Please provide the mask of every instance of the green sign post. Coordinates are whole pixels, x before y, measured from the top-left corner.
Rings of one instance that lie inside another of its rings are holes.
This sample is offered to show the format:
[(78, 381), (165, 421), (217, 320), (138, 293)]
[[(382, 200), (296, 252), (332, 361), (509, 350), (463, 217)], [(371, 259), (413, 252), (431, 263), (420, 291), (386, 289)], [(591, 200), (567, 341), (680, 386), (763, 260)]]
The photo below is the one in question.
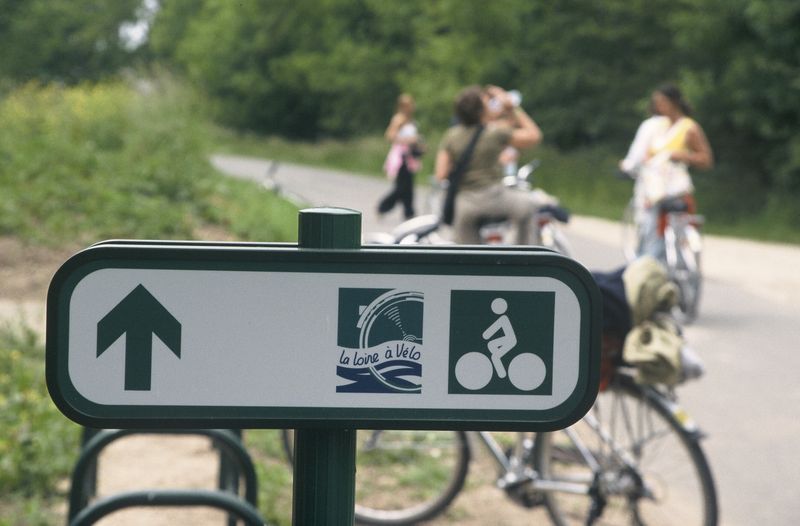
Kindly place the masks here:
[[(355, 495), (356, 429), (297, 429), (295, 436), (295, 456), (293, 486), (293, 524), (301, 525), (354, 524)], [(312, 209), (300, 211), (299, 221), (298, 244), (301, 249), (333, 249), (354, 250), (360, 246), (361, 228), (361, 215), (357, 212), (340, 209)]]

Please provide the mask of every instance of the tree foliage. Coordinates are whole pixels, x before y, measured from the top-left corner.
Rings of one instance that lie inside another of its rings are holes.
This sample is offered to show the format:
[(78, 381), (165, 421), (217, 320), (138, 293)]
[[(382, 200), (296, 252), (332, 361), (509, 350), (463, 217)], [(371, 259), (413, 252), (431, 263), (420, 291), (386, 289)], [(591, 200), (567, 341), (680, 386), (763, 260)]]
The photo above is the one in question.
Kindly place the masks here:
[(73, 83), (84, 80), (94, 80), (115, 72), (130, 61), (131, 53), (120, 34), (120, 26), (125, 22), (133, 22), (136, 18), (142, 0), (117, 0), (110, 2), (99, 0), (0, 0), (0, 78), (11, 82), (22, 82), (33, 80)]
[[(696, 6), (685, 10), (674, 22), (682, 29), (675, 43), (687, 51), (687, 61), (682, 73), (685, 87), (697, 107), (703, 123), (717, 150), (721, 167), (711, 178), (715, 184), (723, 184), (723, 177), (731, 175), (755, 207), (767, 206), (769, 198), (783, 204), (800, 194), (800, 45), (800, 3), (788, 1), (750, 0), (705, 0), (702, 9)], [(731, 210), (741, 210), (742, 203), (730, 203)], [(800, 227), (800, 215), (791, 219)], [(772, 196), (767, 195), (764, 189), (773, 189)]]
[(403, 49), (411, 42), (392, 21), (396, 10), (403, 9), (401, 5), (359, 2), (346, 3), (334, 1), (308, 2), (277, 0), (269, 3), (257, 2), (232, 3), (222, 0), (208, 0), (202, 4), (186, 28), (185, 36), (178, 41), (168, 38), (159, 27), (162, 17), (173, 27), (177, 13), (186, 9), (185, 2), (165, 3), (153, 29), (153, 41), (156, 55), (169, 55), (214, 96), (219, 116), (230, 124), (256, 130), (298, 136), (314, 136), (319, 130), (331, 135), (357, 134), (373, 130), (385, 120), (384, 110), (376, 113), (376, 107), (390, 107), (398, 89), (394, 75), (404, 61)]
[[(696, 109), (718, 158), (718, 168), (698, 184), (717, 190), (732, 182), (758, 207), (775, 206), (775, 196), (798, 196), (800, 187), (800, 3), (793, 0), (627, 0), (535, 2), (528, 0), (394, 0), (160, 0), (150, 33), (146, 54), (179, 70), (208, 93), (215, 115), (226, 125), (290, 137), (346, 137), (377, 133), (386, 125), (399, 92), (408, 91), (416, 97), (423, 130), (441, 130), (449, 124), (453, 97), (464, 85), (493, 83), (522, 91), (525, 106), (543, 127), (546, 141), (564, 150), (600, 144), (621, 152), (644, 116), (650, 91), (666, 80), (679, 83)], [(0, 0), (0, 78), (72, 81), (102, 76), (130, 59), (118, 28), (142, 9), (142, 0)]]

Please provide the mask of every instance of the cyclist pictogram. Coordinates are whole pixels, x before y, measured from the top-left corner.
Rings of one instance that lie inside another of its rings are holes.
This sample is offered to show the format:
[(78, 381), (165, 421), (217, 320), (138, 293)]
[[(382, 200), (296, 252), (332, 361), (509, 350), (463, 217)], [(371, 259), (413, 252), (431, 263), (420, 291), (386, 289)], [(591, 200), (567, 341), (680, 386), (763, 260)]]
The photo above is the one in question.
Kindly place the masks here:
[[(499, 377), (504, 378), (508, 375), (501, 358), (517, 345), (517, 340), (514, 330), (506, 313), (507, 309), (507, 302), (501, 298), (495, 298), (491, 304), (491, 310), (500, 316), (491, 326), (486, 329), (482, 335), (484, 340), (488, 340), (487, 347), (491, 355), (491, 361)], [(500, 332), (501, 333), (497, 338), (489, 339)]]
[[(553, 307), (553, 296), (549, 293), (530, 292), (454, 291), (451, 304), (450, 392), (511, 394), (516, 393), (529, 393), (549, 389), (548, 380), (552, 376), (547, 362), (552, 363), (552, 329), (545, 328), (546, 322), (552, 325)], [(526, 320), (521, 313), (537, 313), (533, 319)]]

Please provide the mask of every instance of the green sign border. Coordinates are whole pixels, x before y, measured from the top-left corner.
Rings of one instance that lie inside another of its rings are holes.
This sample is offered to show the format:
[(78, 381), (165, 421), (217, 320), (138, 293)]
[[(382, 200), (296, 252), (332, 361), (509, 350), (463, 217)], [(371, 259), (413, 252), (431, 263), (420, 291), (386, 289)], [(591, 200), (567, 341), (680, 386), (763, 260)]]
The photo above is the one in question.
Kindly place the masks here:
[[(409, 248), (369, 246), (354, 250), (303, 249), (291, 244), (256, 244), (117, 240), (96, 244), (70, 258), (55, 274), (49, 287), (47, 307), (46, 379), (50, 395), (59, 409), (70, 419), (87, 426), (101, 428), (362, 428), (546, 431), (566, 428), (584, 415), (595, 401), (599, 382), (601, 311), (600, 293), (589, 272), (575, 261), (560, 255), (533, 247), (463, 247)], [(552, 277), (568, 286), (577, 297), (581, 312), (578, 382), (573, 393), (559, 406), (546, 410), (403, 409), (397, 408), (174, 406), (102, 405), (84, 398), (73, 385), (68, 373), (69, 307), (72, 294), (78, 283), (91, 272), (109, 268), (286, 272), (309, 272), (370, 274)]]

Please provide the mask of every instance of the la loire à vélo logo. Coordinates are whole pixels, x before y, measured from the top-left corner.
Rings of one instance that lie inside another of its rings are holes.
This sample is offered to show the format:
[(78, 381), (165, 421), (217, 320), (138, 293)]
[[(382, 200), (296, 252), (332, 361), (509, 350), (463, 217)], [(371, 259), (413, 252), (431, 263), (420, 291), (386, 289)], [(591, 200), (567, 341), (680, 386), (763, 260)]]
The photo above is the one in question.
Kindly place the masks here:
[(339, 352), (336, 374), (342, 381), (336, 388), (336, 392), (365, 393), (422, 393), (423, 322), (423, 294), (419, 292), (390, 289), (356, 288), (340, 288), (339, 293), (339, 312), (337, 341)]

